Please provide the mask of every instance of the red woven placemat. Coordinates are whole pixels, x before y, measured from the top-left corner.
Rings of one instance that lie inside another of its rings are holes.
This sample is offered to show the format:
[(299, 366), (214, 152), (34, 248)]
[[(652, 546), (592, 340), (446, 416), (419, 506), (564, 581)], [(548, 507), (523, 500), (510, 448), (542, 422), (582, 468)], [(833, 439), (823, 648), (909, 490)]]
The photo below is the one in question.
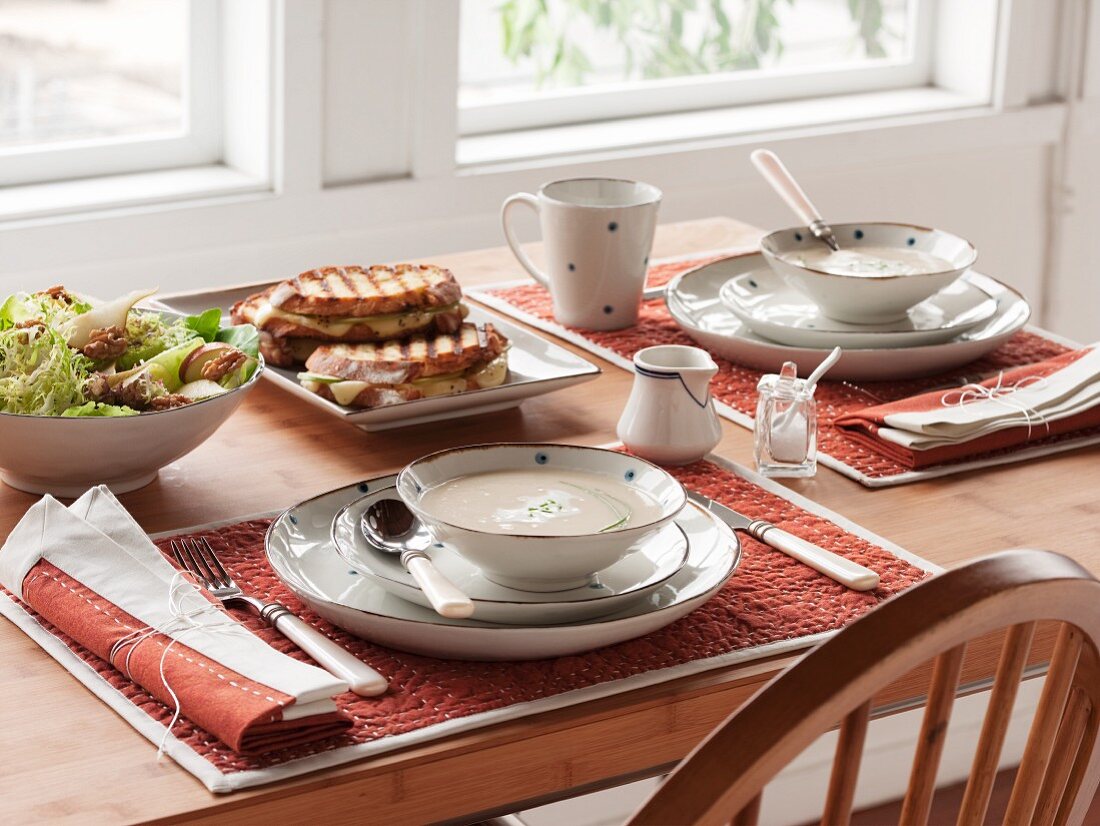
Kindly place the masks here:
[[(232, 575), (247, 593), (284, 603), (310, 623), (372, 665), (390, 680), (391, 690), (381, 698), (361, 698), (349, 693), (338, 698), (338, 703), (356, 722), (348, 734), (312, 745), (253, 757), (238, 755), (184, 718), (177, 723), (172, 733), (224, 775), (269, 768), (300, 760), (300, 771), (311, 769), (308, 757), (375, 742), (451, 721), (641, 674), (839, 629), (888, 597), (923, 579), (929, 573), (870, 540), (757, 484), (723, 466), (703, 461), (671, 471), (687, 486), (747, 514), (767, 518), (782, 527), (880, 572), (881, 587), (870, 593), (856, 593), (752, 539), (744, 538), (742, 562), (736, 573), (713, 599), (671, 626), (641, 638), (580, 655), (522, 663), (444, 661), (390, 650), (351, 636), (313, 614), (276, 578), (264, 555), (264, 534), (271, 520), (252, 520), (184, 535), (209, 536)], [(37, 622), (59, 639), (127, 700), (164, 725), (172, 712), (112, 668), (38, 617)], [(280, 651), (303, 660), (307, 659), (295, 646), (249, 613), (238, 613), (242, 622)], [(170, 537), (157, 541), (163, 551)]]
[[(918, 379), (883, 382), (845, 382), (821, 381), (816, 392), (819, 421), (818, 451), (853, 469), (857, 479), (884, 480), (897, 476), (910, 480), (929, 475), (928, 471), (913, 472), (893, 460), (861, 446), (832, 425), (840, 416), (876, 405), (905, 398), (945, 384), (958, 377), (986, 373), (1038, 362), (1065, 352), (1070, 348), (1035, 333), (1023, 331), (980, 360), (942, 375)], [(591, 344), (596, 355), (609, 351), (629, 361), (639, 349), (656, 344), (698, 345), (671, 318), (661, 298), (644, 302), (637, 326), (623, 330), (599, 331), (566, 328)], [(746, 417), (753, 418), (757, 399), (757, 385), (763, 372), (736, 364), (711, 353), (720, 370), (710, 385), (716, 399)], [(548, 324), (555, 324), (549, 293), (541, 286), (534, 283), (489, 290), (487, 294), (520, 312)], [(1100, 435), (1100, 428), (1066, 434), (950, 463), (959, 466), (1035, 448), (1075, 440), (1085, 436)], [(727, 255), (709, 255), (650, 267), (648, 286), (661, 286), (680, 273)]]

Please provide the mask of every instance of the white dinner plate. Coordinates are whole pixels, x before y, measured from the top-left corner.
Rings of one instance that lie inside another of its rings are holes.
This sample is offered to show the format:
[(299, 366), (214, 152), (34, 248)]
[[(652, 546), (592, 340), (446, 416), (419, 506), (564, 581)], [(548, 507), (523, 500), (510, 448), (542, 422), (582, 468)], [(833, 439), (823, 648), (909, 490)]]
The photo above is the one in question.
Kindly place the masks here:
[[(727, 258), (686, 271), (673, 279), (665, 289), (665, 301), (671, 315), (687, 334), (706, 349), (733, 362), (757, 369), (777, 373), (785, 361), (795, 361), (803, 375), (815, 368), (829, 353), (831, 348), (793, 347), (777, 343), (755, 333), (725, 307), (720, 296), (721, 287), (732, 278), (766, 267), (762, 254), (751, 254)], [(1029, 304), (1017, 291), (988, 276), (969, 272), (968, 279), (997, 301), (997, 310), (990, 318), (944, 343), (903, 348), (870, 348), (845, 350), (839, 361), (829, 372), (829, 379), (889, 380), (937, 374), (970, 363), (994, 349), (1024, 327), (1030, 315)]]
[(782, 344), (805, 347), (857, 349), (910, 347), (945, 342), (993, 316), (999, 304), (966, 274), (931, 297), (911, 308), (904, 320), (877, 324), (858, 324), (836, 320), (823, 315), (817, 304), (790, 286), (769, 267), (736, 275), (721, 287), (720, 296), (725, 306), (755, 333)]
[[(548, 593), (519, 590), (495, 583), (483, 576), (480, 570), (447, 545), (437, 545), (428, 552), (434, 566), (471, 599), (475, 607), (473, 618), (487, 622), (523, 625), (549, 625), (580, 621), (616, 612), (657, 589), (679, 571), (687, 561), (688, 543), (681, 527), (673, 522), (637, 550), (598, 574), (589, 586)], [(376, 550), (365, 538), (360, 526), (363, 513), (383, 493), (389, 491), (396, 497), (395, 488), (386, 488), (375, 482), (370, 493), (341, 509), (332, 523), (332, 537), (338, 552), (349, 565), (398, 596), (430, 609), (430, 602), (400, 562), (399, 555)]]
[[(339, 405), (303, 388), (297, 380), (298, 370), (267, 365), (263, 375), (283, 389), (335, 416), (369, 431), (376, 431), (472, 415), (516, 407), (528, 398), (556, 391), (598, 377), (600, 369), (572, 352), (475, 305), (469, 304), (468, 321), (480, 324), (490, 322), (512, 343), (508, 355), (508, 375), (503, 385), (450, 395), (424, 398), (367, 410), (363, 410)], [(227, 324), (229, 308), (236, 302), (268, 286), (263, 284), (158, 297), (153, 304), (185, 314), (196, 314), (213, 307), (221, 307)]]
[(542, 659), (574, 654), (638, 637), (660, 629), (689, 613), (712, 597), (736, 569), (741, 555), (739, 540), (729, 527), (694, 503), (689, 503), (677, 520), (689, 542), (688, 561), (675, 575), (646, 597), (611, 615), (580, 623), (535, 627), (491, 624), (475, 620), (451, 620), (399, 597), (348, 565), (332, 545), (331, 528), (335, 513), (379, 484), (393, 484), (393, 475), (332, 491), (290, 508), (273, 521), (266, 536), (266, 555), (277, 576), (314, 612), (351, 633), (378, 644), (418, 654), (447, 659), (499, 661)]

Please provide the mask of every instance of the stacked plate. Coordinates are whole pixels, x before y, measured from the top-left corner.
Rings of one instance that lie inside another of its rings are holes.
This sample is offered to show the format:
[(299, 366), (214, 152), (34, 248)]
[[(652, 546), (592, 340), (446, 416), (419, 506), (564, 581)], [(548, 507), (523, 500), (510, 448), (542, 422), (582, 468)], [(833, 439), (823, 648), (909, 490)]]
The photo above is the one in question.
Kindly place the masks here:
[(436, 614), (397, 558), (374, 549), (359, 529), (366, 505), (381, 491), (394, 487), (397, 476), (386, 476), (343, 488), (301, 503), (280, 515), (270, 526), (266, 544), (268, 560), (282, 581), (317, 614), (350, 632), (378, 644), (432, 657), (475, 660), (530, 660), (574, 654), (647, 634), (679, 619), (714, 595), (740, 562), (740, 545), (735, 533), (700, 506), (690, 502), (676, 518), (639, 549), (603, 571), (587, 586), (547, 594), (497, 585), (455, 552), (440, 545), (431, 550), (432, 563), (473, 600), (476, 609), (470, 619), (449, 619)]
[(785, 361), (796, 361), (802, 374), (810, 371), (837, 345), (845, 350), (840, 362), (830, 371), (831, 379), (889, 380), (937, 374), (976, 360), (1022, 329), (1031, 314), (1029, 304), (1018, 292), (990, 277), (969, 271), (941, 291), (909, 309), (905, 319), (885, 323), (859, 325), (826, 317), (814, 302), (791, 287), (771, 268), (762, 254), (726, 258), (684, 273), (668, 284), (665, 301), (674, 320), (702, 346), (732, 361), (776, 373)]

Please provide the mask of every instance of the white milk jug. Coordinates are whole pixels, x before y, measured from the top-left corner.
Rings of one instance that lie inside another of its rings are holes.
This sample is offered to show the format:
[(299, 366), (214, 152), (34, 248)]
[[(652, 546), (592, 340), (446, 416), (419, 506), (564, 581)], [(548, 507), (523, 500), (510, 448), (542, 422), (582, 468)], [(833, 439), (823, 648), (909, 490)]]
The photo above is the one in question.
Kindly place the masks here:
[(634, 354), (635, 378), (631, 393), (617, 427), (618, 437), (630, 451), (643, 458), (661, 464), (674, 465), (687, 464), (701, 458), (716, 446), (721, 437), (721, 427), (709, 389), (709, 382), (719, 369), (707, 352), (695, 347), (676, 345), (659, 345), (643, 349)]

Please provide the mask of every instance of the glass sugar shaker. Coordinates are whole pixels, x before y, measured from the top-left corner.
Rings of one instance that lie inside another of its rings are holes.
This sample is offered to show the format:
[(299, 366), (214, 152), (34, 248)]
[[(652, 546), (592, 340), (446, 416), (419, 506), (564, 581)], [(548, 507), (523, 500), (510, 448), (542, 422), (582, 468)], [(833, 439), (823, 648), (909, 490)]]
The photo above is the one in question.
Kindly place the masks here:
[(797, 377), (797, 365), (793, 362), (786, 362), (778, 374), (765, 374), (759, 381), (754, 433), (754, 458), (758, 472), (765, 477), (812, 477), (817, 471), (817, 415), (813, 384)]

